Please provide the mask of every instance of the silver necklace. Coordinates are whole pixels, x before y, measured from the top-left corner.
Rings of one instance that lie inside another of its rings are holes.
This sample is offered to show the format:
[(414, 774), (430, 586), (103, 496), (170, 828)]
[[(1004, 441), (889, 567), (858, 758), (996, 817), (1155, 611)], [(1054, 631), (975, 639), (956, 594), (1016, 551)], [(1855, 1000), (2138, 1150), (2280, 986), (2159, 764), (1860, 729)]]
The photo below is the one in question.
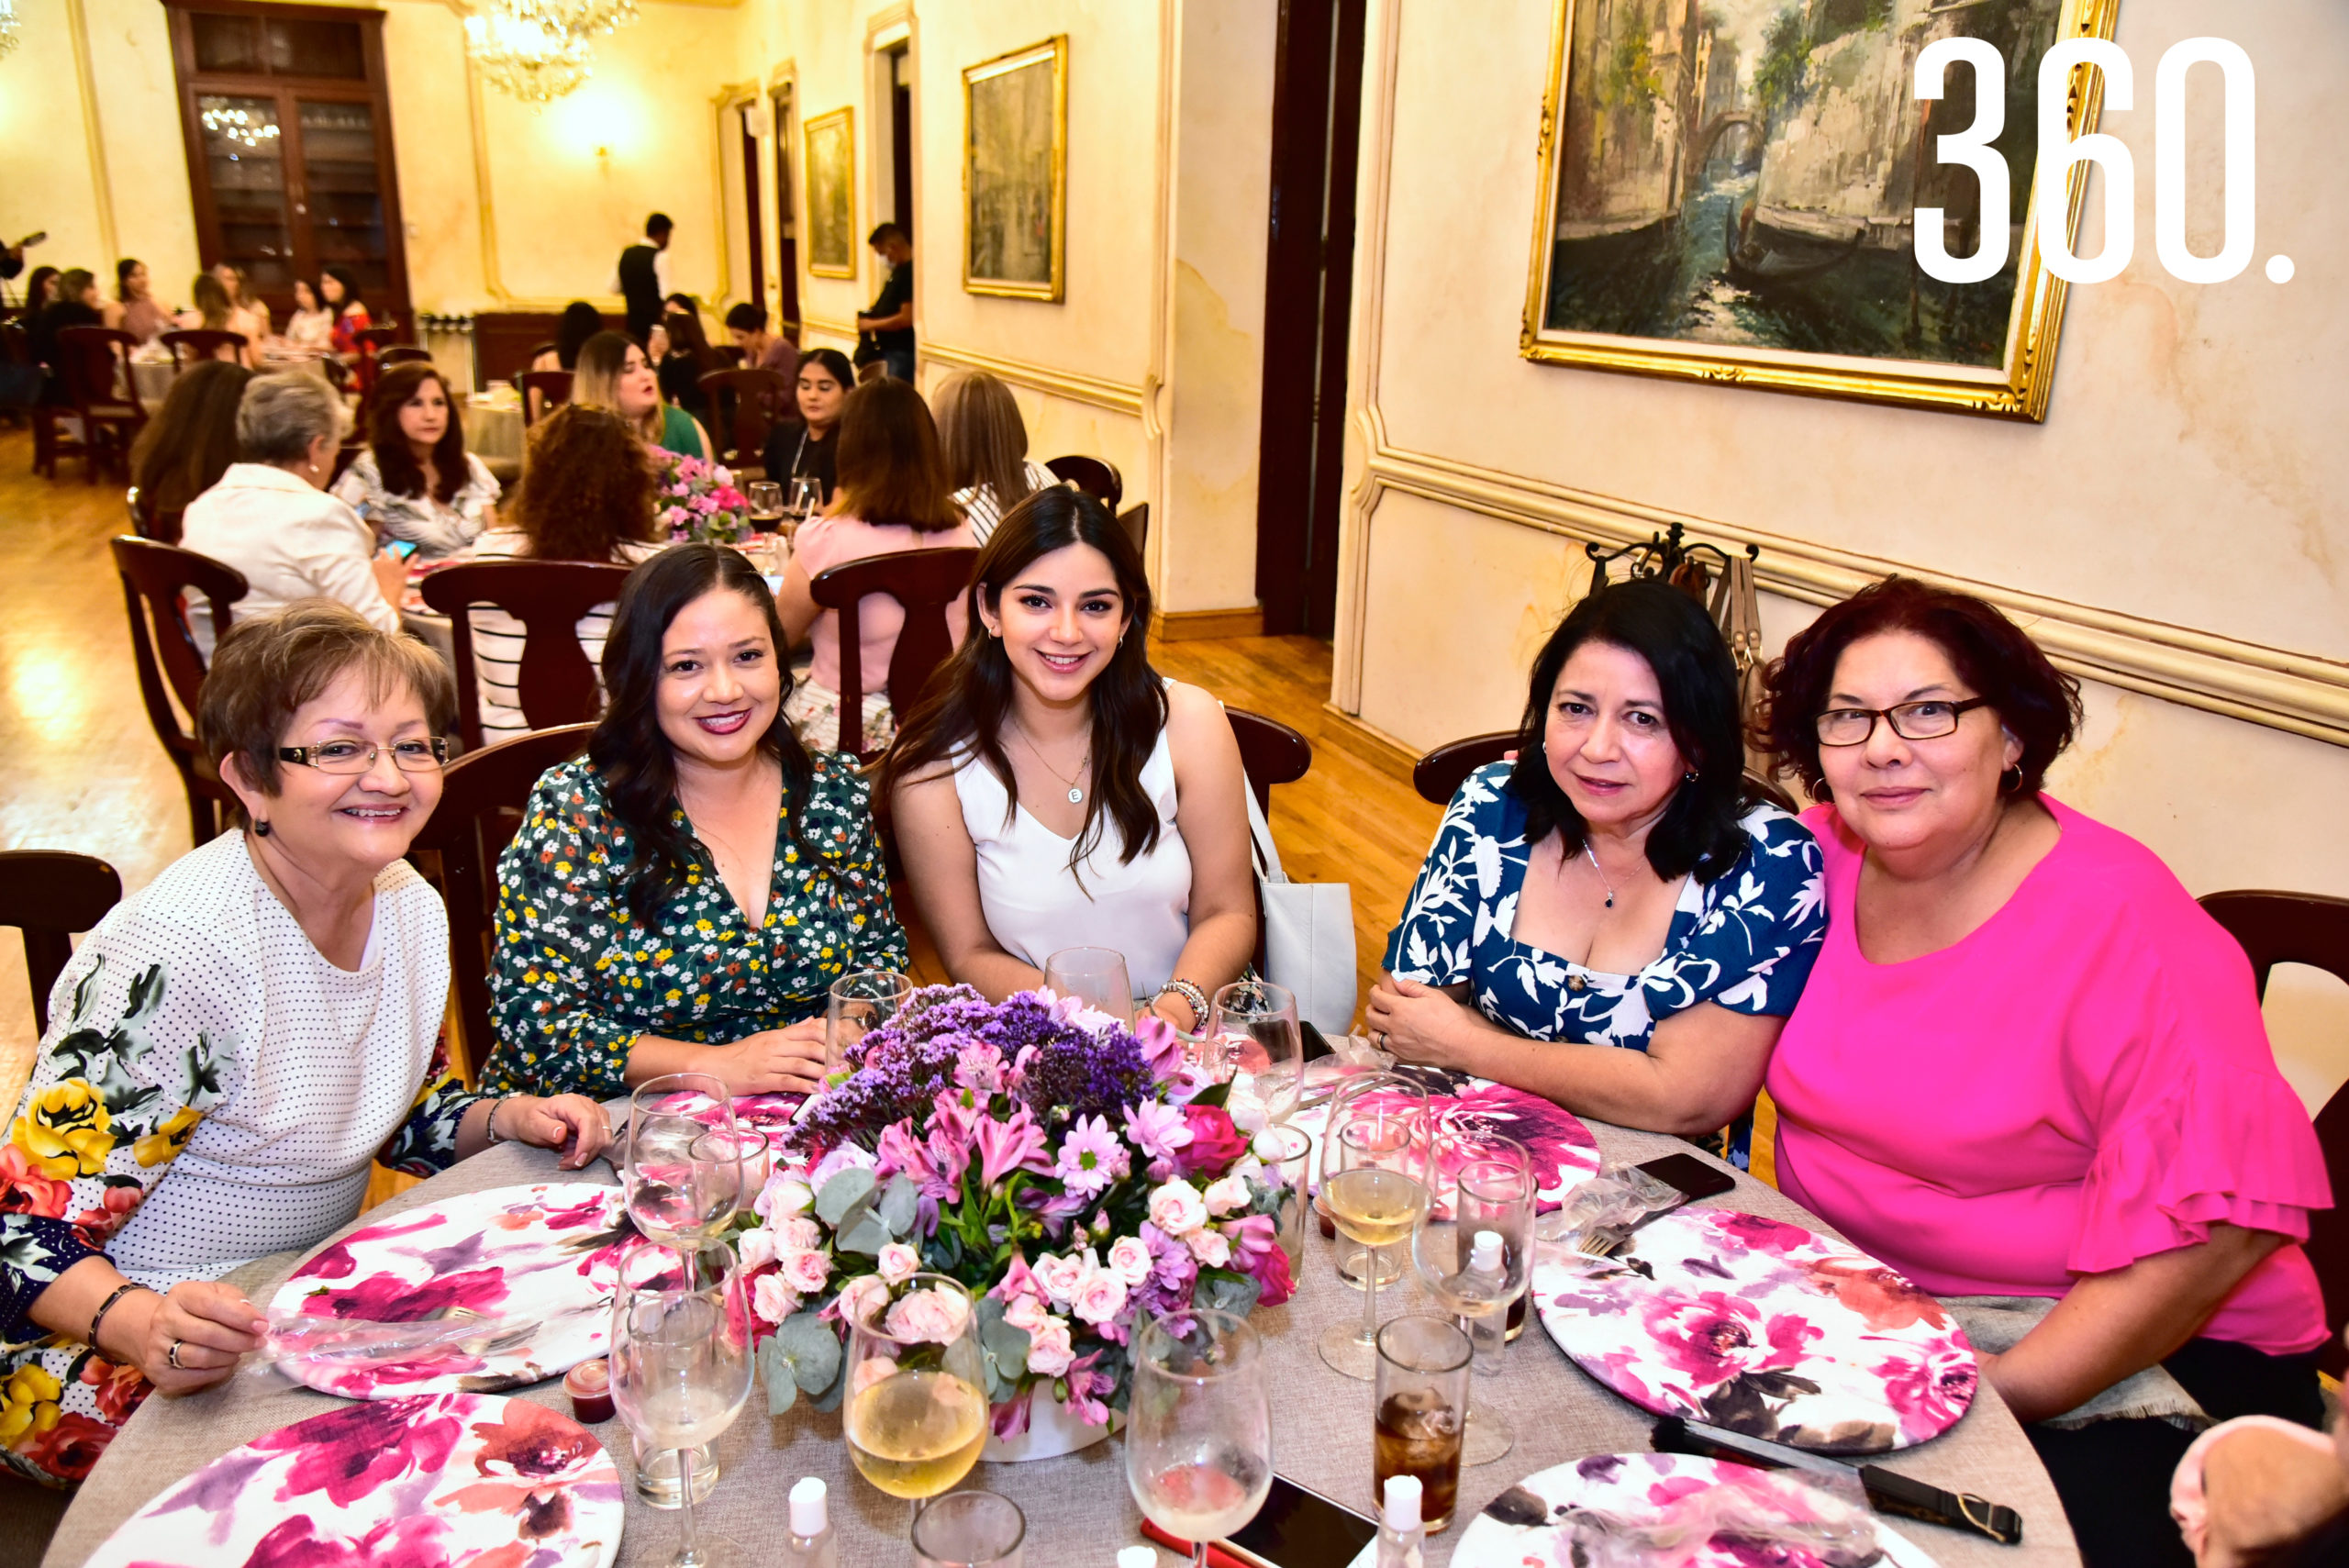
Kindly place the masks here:
[[(1085, 797), (1085, 791), (1073, 777), (1059, 774), (1020, 727), (1015, 723), (1013, 728), (1023, 742), (1050, 774), (1067, 785), (1066, 799), (1072, 804), (1082, 804)], [(1089, 747), (1080, 762), (1076, 773), (1083, 776), (1089, 763)]]
[(1605, 906), (1611, 909), (1614, 906), (1616, 897), (1615, 891), (1597, 860), (1589, 841), (1586, 838), (1584, 847), (1586, 855), (1594, 870), (1607, 888)]

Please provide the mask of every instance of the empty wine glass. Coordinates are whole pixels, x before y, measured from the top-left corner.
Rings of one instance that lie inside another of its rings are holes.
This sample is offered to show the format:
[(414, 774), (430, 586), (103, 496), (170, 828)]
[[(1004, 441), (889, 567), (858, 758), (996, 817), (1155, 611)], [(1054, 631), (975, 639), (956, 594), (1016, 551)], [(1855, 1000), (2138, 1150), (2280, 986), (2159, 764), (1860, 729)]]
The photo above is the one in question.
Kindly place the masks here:
[(894, 971), (872, 970), (848, 973), (829, 986), (825, 1037), (825, 1071), (828, 1081), (849, 1071), (847, 1051), (869, 1031), (890, 1022), (916, 988), (911, 977)]
[(1134, 1018), (1134, 1000), (1124, 956), (1117, 950), (1091, 947), (1074, 947), (1058, 951), (1048, 957), (1044, 971), (1043, 985), (1061, 997), (1072, 997), (1130, 1026)]
[[(712, 1078), (696, 1084), (679, 1082), (702, 1075), (676, 1073), (647, 1082), (633, 1095), (623, 1179), (629, 1217), (643, 1236), (679, 1253), (682, 1266), (690, 1251), (721, 1234), (739, 1211), (742, 1199), (741, 1143), (724, 1089)], [(687, 1089), (705, 1092), (703, 1085), (717, 1088), (718, 1118), (672, 1102), (672, 1097)]]
[[(1312, 1157), (1314, 1213), (1334, 1233), (1334, 1216), (1327, 1201), (1328, 1180), (1338, 1169), (1329, 1131), (1336, 1123), (1346, 1102), (1359, 1094), (1375, 1093), (1415, 1098), (1424, 1117), (1426, 1102), (1424, 1085), (1414, 1077), (1381, 1071), (1342, 1078), (1329, 1101)], [(1336, 1269), (1341, 1282), (1354, 1288), (1364, 1288), (1365, 1279), (1374, 1277), (1381, 1287), (1401, 1278), (1402, 1265), (1375, 1246), (1353, 1249), (1341, 1244), (1336, 1251)]]
[[(1333, 1109), (1328, 1129), (1329, 1150), (1325, 1159), (1324, 1197), (1337, 1229), (1348, 1239), (1373, 1250), (1410, 1237), (1427, 1202), (1424, 1181), (1426, 1103), (1424, 1096), (1358, 1092)], [(1372, 1382), (1376, 1371), (1377, 1279), (1374, 1269), (1365, 1271), (1364, 1318), (1358, 1332), (1340, 1324), (1324, 1330), (1318, 1344), (1322, 1360), (1343, 1376)]]
[[(1412, 1251), (1419, 1281), (1443, 1308), (1462, 1320), (1475, 1348), (1475, 1372), (1487, 1377), (1498, 1373), (1508, 1307), (1528, 1287), (1537, 1190), (1529, 1152), (1521, 1143), (1497, 1134), (1453, 1130), (1435, 1140), (1429, 1163), (1432, 1189), (1427, 1213), (1414, 1231)], [(1473, 1466), (1498, 1461), (1513, 1448), (1514, 1431), (1503, 1416), (1473, 1399), (1469, 1400), (1460, 1462)]]
[(1136, 1333), (1131, 1351), (1132, 1377), (1125, 1440), (1128, 1485), (1141, 1512), (1163, 1531), (1192, 1545), (1194, 1568), (1205, 1568), (1209, 1545), (1253, 1519), (1269, 1495), (1274, 1462), (1267, 1390), (1260, 1339), (1245, 1321), (1225, 1311), (1195, 1308), (1147, 1321)]
[(1225, 1106), (1241, 1130), (1252, 1132), (1265, 1126), (1284, 1124), (1296, 1109), (1301, 1086), (1302, 1039), (1295, 996), (1289, 990), (1265, 981), (1250, 977), (1220, 988), (1215, 994), (1203, 1032), (1219, 1043), (1222, 1063), (1230, 1068), (1231, 1086)]
[(697, 1541), (693, 1508), (694, 1451), (729, 1429), (746, 1403), (752, 1378), (747, 1318), (738, 1299), (739, 1277), (729, 1269), (715, 1284), (699, 1289), (621, 1290), (616, 1299), (609, 1352), (610, 1385), (615, 1406), (631, 1429), (650, 1447), (676, 1453), (680, 1478), (680, 1545), (670, 1568), (725, 1568), (742, 1560), (733, 1541)]
[(842, 1422), (852, 1462), (868, 1481), (885, 1493), (919, 1504), (961, 1483), (975, 1463), (988, 1435), (988, 1411), (975, 1309), (965, 1286), (945, 1275), (917, 1273), (892, 1288), (874, 1275), (861, 1276), (840, 1293), (839, 1311), (850, 1329)]

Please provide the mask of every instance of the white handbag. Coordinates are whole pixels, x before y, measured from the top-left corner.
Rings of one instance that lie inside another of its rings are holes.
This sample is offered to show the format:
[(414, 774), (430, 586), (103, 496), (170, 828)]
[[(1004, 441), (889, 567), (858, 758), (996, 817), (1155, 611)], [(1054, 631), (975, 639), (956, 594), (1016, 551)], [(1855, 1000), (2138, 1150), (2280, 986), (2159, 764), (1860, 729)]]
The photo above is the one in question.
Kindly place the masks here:
[(1286, 879), (1267, 822), (1252, 788), (1244, 789), (1264, 926), (1265, 979), (1295, 993), (1299, 1016), (1327, 1035), (1341, 1039), (1352, 1027), (1357, 1002), (1356, 941), (1353, 920), (1350, 884), (1295, 884)]

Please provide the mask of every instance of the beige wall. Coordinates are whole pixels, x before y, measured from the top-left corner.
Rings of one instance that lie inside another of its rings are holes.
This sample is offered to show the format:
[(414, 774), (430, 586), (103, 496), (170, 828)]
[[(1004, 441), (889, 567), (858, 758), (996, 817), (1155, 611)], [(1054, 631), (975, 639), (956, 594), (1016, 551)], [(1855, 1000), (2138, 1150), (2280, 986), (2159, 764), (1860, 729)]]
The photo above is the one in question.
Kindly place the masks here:
[[(1827, 600), (1896, 564), (1992, 586), (2090, 684), (2087, 734), (2052, 778), (2062, 797), (2152, 844), (2194, 891), (2266, 885), (2349, 895), (2349, 671), (2348, 383), (2349, 315), (2336, 307), (2349, 219), (2324, 140), (2287, 131), (2322, 117), (2349, 59), (2349, 14), (2329, 0), (2225, 8), (2223, 34), (2244, 45), (2259, 72), (2260, 259), (2280, 250), (2297, 259), (2298, 281), (2280, 288), (2254, 270), (2218, 288), (2176, 284), (2159, 270), (2152, 241), (2152, 75), (2164, 48), (2213, 28), (2210, 8), (2177, 0), (2128, 0), (2118, 39), (2136, 61), (2138, 113), (2108, 115), (2105, 127), (2132, 146), (2140, 178), (2138, 259), (2117, 283), (2073, 291), (2048, 422), (2033, 426), (1533, 364), (1517, 352), (1552, 6), (1542, 0), (1491, 0), (1473, 30), (1432, 0), (1372, 0), (1343, 582), (1334, 700), (1412, 749), (1514, 722), (1531, 651), (1586, 577), (1582, 543), (1642, 536), (1675, 517), (1716, 538), (1760, 539), (1772, 649)], [(2312, 1103), (2349, 1075), (2349, 995), (2331, 982), (2286, 977), (2269, 1002), (2281, 1060)], [(2216, 137), (2197, 132), (2190, 184), (2215, 191)], [(2198, 250), (2217, 247), (2197, 201)]]

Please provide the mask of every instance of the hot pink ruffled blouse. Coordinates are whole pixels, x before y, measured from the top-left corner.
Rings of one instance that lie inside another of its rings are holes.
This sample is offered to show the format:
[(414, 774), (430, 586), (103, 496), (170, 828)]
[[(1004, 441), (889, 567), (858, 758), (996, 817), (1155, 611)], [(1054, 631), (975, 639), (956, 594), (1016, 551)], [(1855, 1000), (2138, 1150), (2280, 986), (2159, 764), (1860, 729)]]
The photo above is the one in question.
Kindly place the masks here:
[[(2327, 1172), (2308, 1114), (2275, 1066), (2244, 954), (2149, 850), (2130, 838), (2043, 795), (2062, 828), (2059, 841), (1992, 918), (1950, 948), (1901, 963), (1874, 964), (1857, 948), (1854, 901), (1865, 848), (1829, 805), (1804, 813), (1823, 854), (1831, 927), (1802, 997), (1778, 1040), (1765, 1084), (1779, 1111), (1776, 1164), (1781, 1189), (1934, 1294), (2063, 1296), (2077, 1275), (2118, 1270), (2143, 1257), (2205, 1240), (2213, 1220), (2306, 1240), (2308, 1211), (2331, 1206)], [(2227, 1298), (2201, 1333), (2277, 1354), (2310, 1351), (2325, 1340), (2322, 1300), (2309, 1260), (2296, 1243), (2270, 1254)]]

